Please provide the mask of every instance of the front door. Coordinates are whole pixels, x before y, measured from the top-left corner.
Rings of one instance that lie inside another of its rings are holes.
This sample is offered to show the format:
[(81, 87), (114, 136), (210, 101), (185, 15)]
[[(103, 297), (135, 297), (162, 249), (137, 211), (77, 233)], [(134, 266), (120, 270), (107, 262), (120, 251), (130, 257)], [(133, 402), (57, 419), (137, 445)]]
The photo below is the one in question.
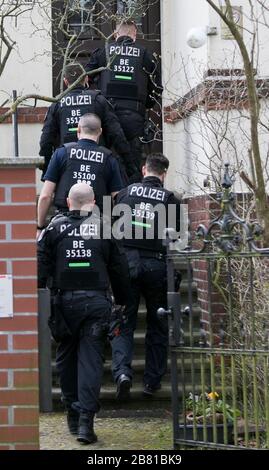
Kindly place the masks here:
[[(160, 58), (161, 49), (160, 36), (160, 0), (109, 0), (105, 1), (97, 0), (55, 0), (52, 5), (53, 35), (53, 89), (54, 95), (58, 94), (61, 88), (63, 65), (75, 59), (85, 65), (89, 60), (91, 52), (98, 48), (103, 47), (106, 38), (112, 37), (118, 16), (134, 19), (138, 27), (138, 39), (139, 43), (153, 52)], [(152, 142), (145, 146), (145, 153), (162, 150), (161, 135), (161, 102), (150, 114), (149, 118), (153, 121), (154, 137)]]

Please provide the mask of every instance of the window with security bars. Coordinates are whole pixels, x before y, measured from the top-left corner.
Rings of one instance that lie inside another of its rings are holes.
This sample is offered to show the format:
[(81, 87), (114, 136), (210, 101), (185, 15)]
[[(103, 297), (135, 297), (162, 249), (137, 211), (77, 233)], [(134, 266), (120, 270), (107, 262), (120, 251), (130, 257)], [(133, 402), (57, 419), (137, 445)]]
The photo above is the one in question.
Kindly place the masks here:
[(36, 0), (2, 0), (0, 3), (0, 8), (3, 7), (11, 7), (10, 12), (8, 15), (9, 16), (14, 16), (18, 15), (18, 11), (20, 7), (23, 7), (29, 5), (34, 5), (36, 2)]
[(81, 36), (89, 35), (93, 37), (97, 36), (98, 34), (96, 30), (98, 17), (98, 6), (99, 2), (96, 0), (69, 0), (68, 25), (68, 30), (72, 33)]
[(99, 0), (68, 0), (68, 28), (69, 32), (74, 33), (82, 38), (87, 36), (98, 37), (98, 29), (102, 30), (105, 23), (108, 22), (113, 24), (118, 17), (131, 19), (135, 21), (139, 30), (142, 31), (143, 18), (147, 9), (148, 0), (106, 0), (106, 2)]
[[(63, 65), (63, 59), (67, 52), (68, 61), (73, 60), (78, 61), (84, 64), (88, 63), (91, 52), (97, 48), (102, 48), (104, 45), (104, 38), (113, 39), (113, 33), (117, 24), (123, 19), (130, 19), (135, 21), (138, 26), (138, 39), (144, 47), (146, 47), (155, 52), (160, 53), (160, 0), (51, 0), (52, 7), (53, 61), (53, 85), (54, 95), (59, 92), (61, 85), (61, 73)], [(75, 40), (69, 41), (75, 35)]]
[(143, 11), (145, 11), (146, 4), (146, 0), (117, 0), (117, 14), (124, 17), (125, 16), (135, 21), (138, 28), (142, 30), (142, 25)]
[(35, 0), (4, 0), (1, 2), (3, 5), (7, 5), (19, 7), (24, 5), (25, 4), (33, 4), (37, 1)]

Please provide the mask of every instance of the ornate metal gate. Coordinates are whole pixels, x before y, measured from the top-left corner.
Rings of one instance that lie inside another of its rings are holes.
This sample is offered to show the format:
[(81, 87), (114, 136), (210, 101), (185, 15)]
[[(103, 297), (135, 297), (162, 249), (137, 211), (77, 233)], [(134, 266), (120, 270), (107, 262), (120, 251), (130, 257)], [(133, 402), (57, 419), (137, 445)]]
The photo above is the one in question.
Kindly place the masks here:
[[(198, 226), (197, 234), (199, 246), (189, 246), (183, 251), (177, 251), (177, 243), (167, 238), (168, 303), (167, 311), (160, 309), (160, 315), (169, 314), (169, 339), (171, 359), (174, 448), (189, 446), (226, 449), (238, 448), (242, 449), (269, 448), (269, 268), (269, 250), (259, 247), (260, 226), (256, 223), (247, 223), (234, 212), (234, 195), (231, 191), (232, 182), (227, 164), (222, 185), (223, 190), (220, 196), (221, 204), (221, 214), (212, 221), (207, 229), (202, 225)], [(179, 293), (175, 292), (174, 274), (178, 263), (186, 262), (187, 297), (184, 303), (182, 286)]]

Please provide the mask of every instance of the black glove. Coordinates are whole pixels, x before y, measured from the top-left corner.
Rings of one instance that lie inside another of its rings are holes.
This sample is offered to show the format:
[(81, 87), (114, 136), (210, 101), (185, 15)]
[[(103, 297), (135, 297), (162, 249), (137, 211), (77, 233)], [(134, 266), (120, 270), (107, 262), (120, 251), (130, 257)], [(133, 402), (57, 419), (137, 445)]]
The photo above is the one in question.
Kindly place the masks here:
[(68, 326), (62, 313), (61, 296), (59, 294), (51, 296), (51, 312), (50, 316), (48, 320), (48, 324), (53, 338), (57, 343), (71, 337), (72, 333)]
[(156, 126), (151, 120), (147, 120), (146, 122), (145, 120), (144, 133), (144, 134), (142, 138), (140, 139), (143, 144), (146, 144), (154, 141), (156, 131), (155, 133), (155, 130)]

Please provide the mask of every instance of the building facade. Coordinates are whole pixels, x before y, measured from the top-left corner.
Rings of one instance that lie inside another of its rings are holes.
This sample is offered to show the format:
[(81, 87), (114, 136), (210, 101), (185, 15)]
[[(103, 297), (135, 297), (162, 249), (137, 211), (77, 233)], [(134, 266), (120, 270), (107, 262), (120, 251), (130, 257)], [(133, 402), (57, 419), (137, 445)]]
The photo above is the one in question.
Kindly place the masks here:
[[(28, 1), (21, 1), (21, 13), (12, 9), (12, 2), (6, 12), (5, 23), (10, 39), (15, 43), (9, 56), (0, 79), (0, 112), (3, 113), (6, 109), (5, 103), (12, 95), (12, 91), (17, 90), (17, 96), (36, 93), (45, 96), (52, 96), (52, 46), (50, 12), (49, 2), (45, 1), (40, 2)], [(36, 107), (32, 98), (18, 109), (19, 133), (19, 155), (24, 156), (38, 156), (40, 132), (48, 103), (39, 100)], [(0, 157), (13, 156), (13, 129), (10, 119), (0, 125), (0, 138), (1, 144)], [(4, 7), (0, 15), (5, 15)]]
[[(249, 115), (245, 75), (242, 58), (237, 45), (226, 25), (205, 0), (192, 0), (185, 2), (174, 0), (162, 0), (162, 63), (163, 81), (165, 85), (164, 108), (164, 152), (169, 156), (172, 166), (168, 180), (170, 186), (187, 195), (205, 192), (206, 181), (214, 180), (211, 175), (218, 175), (219, 168), (226, 162), (230, 162), (238, 173), (243, 169), (252, 176), (252, 170), (249, 161), (249, 152), (251, 147)], [(234, 0), (232, 4), (235, 17), (250, 55), (253, 54), (253, 60), (259, 92), (261, 109), (259, 135), (261, 153), (265, 167), (268, 153), (268, 131), (266, 127), (268, 120), (268, 91), (269, 63), (266, 51), (269, 38), (268, 11), (257, 2), (252, 3), (245, 0)], [(187, 36), (193, 28), (206, 31), (205, 43), (199, 47), (190, 47), (187, 42)], [(236, 189), (241, 192), (247, 188), (239, 182)], [(211, 182), (209, 190), (214, 192), (215, 184)]]
[[(120, 0), (111, 2), (113, 13), (132, 13), (134, 7), (138, 7), (136, 18), (139, 28), (140, 41), (162, 56), (163, 98), (163, 150), (171, 162), (166, 185), (187, 197), (196, 196), (189, 200), (190, 217), (193, 226), (209, 221), (209, 211), (215, 209), (207, 197), (207, 193), (215, 191), (221, 167), (228, 161), (238, 173), (243, 170), (253, 180), (253, 171), (249, 157), (251, 148), (248, 101), (242, 59), (237, 46), (221, 19), (204, 0)], [(2, 215), (0, 227), (0, 275), (13, 275), (14, 295), (14, 318), (0, 318), (0, 350), (2, 360), (0, 370), (0, 419), (0, 449), (38, 449), (38, 407), (37, 306), (35, 220), (36, 195), (35, 180), (37, 160), (24, 158), (37, 156), (42, 125), (49, 103), (41, 99), (35, 103), (32, 98), (18, 108), (19, 154), (22, 159), (13, 159), (13, 127), (10, 118), (0, 124), (0, 208)], [(0, 113), (5, 112), (8, 98), (14, 89), (19, 95), (34, 94), (50, 97), (60, 91), (63, 59), (74, 33), (79, 31), (79, 41), (69, 55), (86, 63), (90, 51), (102, 44), (102, 34), (109, 37), (115, 25), (115, 15), (108, 25), (98, 10), (95, 24), (93, 15), (88, 13), (98, 3), (94, 0), (75, 2), (81, 6), (77, 12), (72, 1), (60, 2), (21, 0), (21, 14), (15, 15), (10, 8), (5, 20), (9, 37), (15, 42), (1, 75), (0, 98)], [(249, 0), (233, 1), (234, 13), (248, 50), (253, 52), (253, 61), (256, 71), (256, 81), (259, 91), (260, 114), (259, 137), (265, 175), (267, 171), (269, 116), (268, 108), (269, 70), (268, 44), (269, 40), (269, 12), (257, 1), (252, 9)], [(237, 185), (238, 192), (244, 192), (246, 188), (243, 181)], [(193, 47), (198, 36), (199, 47)], [(158, 109), (151, 119), (158, 118)]]
[[(248, 158), (250, 146), (249, 119), (246, 88), (242, 58), (238, 48), (228, 29), (218, 15), (205, 0), (190, 0), (186, 2), (175, 0), (140, 0), (109, 2), (111, 17), (108, 21), (101, 21), (102, 11), (97, 14), (87, 14), (98, 2), (93, 0), (89, 1), (71, 2), (41, 0), (37, 2), (26, 0), (21, 3), (27, 6), (21, 15), (7, 17), (10, 35), (16, 42), (2, 74), (0, 95), (1, 103), (5, 103), (8, 95), (14, 90), (19, 94), (35, 93), (50, 97), (60, 91), (63, 54), (67, 49), (71, 35), (79, 33), (76, 45), (69, 58), (77, 58), (83, 63), (87, 62), (90, 51), (103, 44), (102, 35), (107, 37), (114, 31), (116, 12), (130, 14), (136, 11), (136, 20), (139, 26), (139, 40), (158, 54), (161, 50), (164, 91), (163, 100), (163, 149), (172, 163), (167, 185), (185, 195), (204, 192), (205, 182), (213, 179), (218, 170), (225, 160), (231, 162), (239, 172), (244, 165), (251, 172)], [(269, 12), (255, 1), (254, 11), (247, 0), (233, 0), (232, 6), (249, 52), (253, 51), (253, 60), (259, 82), (261, 113), (260, 144), (264, 162), (267, 157), (268, 141), (266, 125), (268, 110), (267, 94), (269, 71), (269, 62), (266, 51), (269, 38)], [(39, 148), (39, 139), (43, 121), (49, 102), (29, 100), (18, 108), (19, 132), (19, 153), (23, 156), (37, 156)], [(0, 137), (1, 141), (0, 156), (13, 156), (13, 130), (10, 118), (0, 126)], [(193, 28), (206, 31), (205, 43), (199, 47), (191, 47), (187, 42), (187, 36)], [(65, 25), (63, 33), (59, 18), (64, 16), (66, 11)], [(152, 119), (158, 121), (159, 108)], [(238, 191), (244, 190), (244, 185), (239, 185)], [(79, 10), (74, 8), (75, 3), (80, 5)]]

